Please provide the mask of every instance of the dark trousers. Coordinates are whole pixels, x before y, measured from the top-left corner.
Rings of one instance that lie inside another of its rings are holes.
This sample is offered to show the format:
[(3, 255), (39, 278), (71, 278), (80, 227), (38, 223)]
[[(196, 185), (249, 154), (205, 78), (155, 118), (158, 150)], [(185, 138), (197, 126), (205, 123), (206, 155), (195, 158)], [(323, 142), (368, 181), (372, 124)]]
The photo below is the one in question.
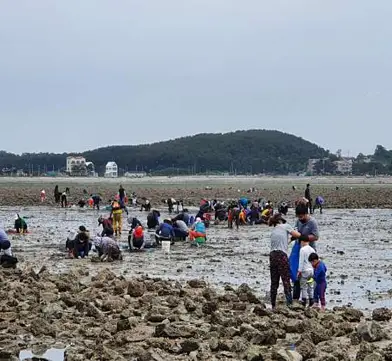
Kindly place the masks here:
[(87, 256), (91, 248), (91, 246), (89, 242), (79, 243), (81, 242), (75, 242), (74, 245), (74, 256), (77, 257), (79, 256), (83, 258)]
[(68, 203), (67, 202), (67, 198), (66, 196), (62, 196), (61, 199), (61, 206), (62, 208), (67, 207)]
[(278, 291), (280, 279), (282, 279), (286, 301), (288, 305), (292, 304), (292, 300), (290, 278), (290, 269), (287, 254), (282, 251), (272, 251), (270, 254), (270, 265), (271, 287), (270, 291), (271, 297), (271, 301), (272, 307), (276, 306), (277, 291)]
[(95, 209), (100, 210), (100, 202), (94, 202), (93, 205), (93, 209), (97, 208)]
[(184, 238), (184, 240), (187, 236), (188, 238), (188, 232), (186, 232), (180, 229), (176, 228), (174, 228), (175, 237), (178, 238)]
[(301, 289), (299, 280), (298, 280), (294, 282), (293, 293), (293, 299), (295, 300), (299, 300), (301, 296)]

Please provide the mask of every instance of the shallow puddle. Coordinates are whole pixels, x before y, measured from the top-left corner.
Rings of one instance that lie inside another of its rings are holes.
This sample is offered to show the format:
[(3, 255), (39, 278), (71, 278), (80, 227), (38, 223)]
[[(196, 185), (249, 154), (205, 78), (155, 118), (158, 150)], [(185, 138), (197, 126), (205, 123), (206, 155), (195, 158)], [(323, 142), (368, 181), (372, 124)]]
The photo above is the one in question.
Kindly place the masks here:
[(62, 349), (50, 348), (52, 349), (48, 349), (44, 354), (38, 355), (34, 354), (31, 350), (22, 350), (19, 355), (19, 359), (20, 361), (29, 360), (33, 359), (37, 361), (41, 360), (54, 361), (64, 361), (65, 357), (64, 358), (65, 350), (66, 349)]

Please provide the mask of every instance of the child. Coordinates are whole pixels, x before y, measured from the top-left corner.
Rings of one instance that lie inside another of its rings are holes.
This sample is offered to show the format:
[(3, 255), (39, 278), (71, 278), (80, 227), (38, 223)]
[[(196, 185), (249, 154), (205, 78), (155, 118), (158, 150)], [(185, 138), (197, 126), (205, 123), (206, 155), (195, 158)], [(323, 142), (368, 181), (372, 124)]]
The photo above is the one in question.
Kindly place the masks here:
[(314, 269), (314, 278), (316, 285), (314, 292), (314, 307), (319, 307), (319, 299), (321, 302), (321, 309), (325, 311), (326, 302), (325, 297), (325, 293), (327, 285), (326, 278), (326, 274), (327, 268), (323, 261), (321, 261), (316, 253), (312, 253), (309, 257), (309, 261), (310, 261)]
[(301, 241), (301, 245), (299, 263), (297, 278), (300, 280), (301, 293), (302, 299), (302, 304), (306, 307), (307, 303), (307, 299), (309, 299), (309, 306), (311, 307), (313, 304), (313, 299), (314, 293), (313, 289), (314, 285), (313, 272), (313, 267), (309, 259), (310, 255), (316, 251), (309, 245), (309, 241), (307, 237), (302, 237), (302, 236), (298, 239)]

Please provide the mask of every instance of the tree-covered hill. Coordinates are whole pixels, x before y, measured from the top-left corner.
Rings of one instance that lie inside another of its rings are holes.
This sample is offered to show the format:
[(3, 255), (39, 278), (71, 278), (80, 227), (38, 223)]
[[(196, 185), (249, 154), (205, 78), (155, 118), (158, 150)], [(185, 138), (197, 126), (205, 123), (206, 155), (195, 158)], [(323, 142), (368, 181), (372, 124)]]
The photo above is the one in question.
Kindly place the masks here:
[[(221, 134), (201, 134), (147, 145), (127, 146), (113, 146), (101, 148), (83, 153), (87, 160), (94, 162), (97, 171), (102, 174), (107, 161), (115, 161), (122, 170), (180, 174), (213, 172), (262, 173), (269, 173), (284, 174), (305, 171), (308, 158), (317, 158), (328, 156), (329, 152), (316, 145), (298, 137), (277, 131), (267, 130), (250, 130)], [(0, 168), (11, 167), (27, 169), (32, 163), (36, 171), (39, 165), (41, 170), (61, 169), (65, 167), (65, 159), (68, 154), (24, 154), (20, 156), (0, 151)]]

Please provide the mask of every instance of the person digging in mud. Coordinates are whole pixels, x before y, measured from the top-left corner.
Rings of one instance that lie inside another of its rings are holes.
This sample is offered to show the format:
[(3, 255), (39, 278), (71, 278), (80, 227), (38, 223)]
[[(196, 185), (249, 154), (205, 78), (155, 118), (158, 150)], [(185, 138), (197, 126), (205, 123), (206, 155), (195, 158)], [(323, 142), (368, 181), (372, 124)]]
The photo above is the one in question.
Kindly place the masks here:
[(292, 226), (286, 223), (286, 220), (278, 213), (271, 217), (269, 221), (269, 225), (274, 227), (271, 234), (270, 257), (270, 267), (271, 287), (270, 291), (271, 303), (273, 310), (276, 306), (276, 301), (280, 278), (282, 281), (287, 305), (292, 305), (292, 293), (290, 281), (290, 270), (288, 258), (288, 254), (289, 236), (300, 238), (300, 233), (294, 230)]
[(320, 214), (324, 213), (323, 212), (323, 206), (325, 202), (323, 197), (319, 196), (317, 196), (315, 201), (315, 205), (313, 211), (317, 210), (315, 209), (320, 209)]
[(172, 217), (172, 222), (181, 221), (185, 222), (185, 223), (188, 227), (190, 224), (190, 217), (188, 211), (188, 209), (183, 209), (180, 213), (173, 218)]
[(174, 207), (175, 203), (176, 205), (176, 200), (173, 198), (168, 198), (168, 199), (164, 201), (167, 205), (168, 206), (168, 210), (169, 214), (173, 213)]
[(157, 245), (161, 245), (162, 241), (170, 241), (173, 245), (175, 236), (174, 230), (172, 226), (172, 223), (170, 219), (165, 219), (164, 221), (159, 227), (156, 231), (155, 237)]
[(27, 233), (28, 229), (27, 224), (23, 218), (18, 214), (16, 214), (15, 219), (14, 226), (16, 233), (20, 234)]
[(271, 205), (269, 204), (267, 204), (267, 205), (261, 213), (261, 219), (263, 223), (268, 224), (269, 219), (273, 216), (273, 209)]
[(97, 209), (99, 212), (100, 208), (100, 203), (102, 200), (102, 198), (97, 194), (91, 194), (90, 196), (93, 202), (93, 209)]
[(278, 207), (278, 212), (283, 215), (286, 216), (288, 212), (289, 207), (288, 206), (286, 202), (282, 202)]
[(298, 277), (298, 270), (301, 246), (300, 242), (303, 240), (307, 240), (310, 242), (310, 246), (314, 249), (317, 249), (315, 244), (319, 237), (318, 225), (315, 219), (310, 216), (308, 212), (308, 207), (303, 203), (299, 203), (296, 208), (295, 213), (296, 211), (297, 221), (295, 227), (301, 235), (298, 239), (292, 238), (296, 241), (293, 247), (289, 258), (290, 268), (290, 272), (291, 278), (294, 283), (293, 292), (293, 300), (300, 300), (300, 285)]
[(172, 220), (173, 227), (176, 240), (177, 239), (183, 240), (185, 241), (189, 234), (189, 230), (187, 225), (184, 221), (180, 220), (175, 220), (177, 221)]
[(300, 237), (301, 241), (300, 257), (297, 275), (297, 279), (299, 279), (300, 284), (302, 301), (301, 302), (305, 308), (309, 299), (309, 307), (313, 307), (314, 288), (313, 267), (309, 259), (310, 255), (316, 251), (309, 245), (309, 239), (303, 238)]
[(316, 284), (314, 291), (314, 307), (318, 308), (320, 307), (319, 302), (321, 302), (321, 310), (325, 311), (326, 304), (326, 300), (325, 296), (327, 285), (326, 276), (327, 268), (323, 261), (321, 261), (316, 253), (312, 253), (309, 257), (309, 261), (312, 265), (314, 270), (314, 280)]
[(159, 222), (160, 212), (156, 210), (153, 210), (152, 212), (147, 215), (147, 225), (148, 229), (155, 229), (159, 226)]
[(193, 246), (194, 245), (204, 244), (206, 241), (206, 227), (204, 223), (201, 218), (197, 217), (195, 223), (189, 233), (189, 237), (191, 242), (193, 242)]
[(112, 262), (115, 260), (122, 260), (122, 254), (120, 249), (117, 243), (113, 238), (113, 232), (110, 236), (100, 237), (98, 236), (94, 238), (94, 245), (102, 262)]
[(101, 235), (103, 237), (107, 235), (108, 234), (108, 230), (111, 230), (112, 235), (113, 233), (113, 223), (111, 218), (105, 218), (101, 215), (98, 219), (98, 223), (99, 227), (101, 224), (103, 229)]
[(122, 227), (122, 213), (123, 211), (121, 205), (117, 200), (113, 200), (111, 204), (111, 211), (110, 216), (113, 220), (113, 229), (116, 236), (121, 235)]
[(141, 212), (144, 211), (150, 212), (151, 210), (151, 204), (149, 200), (145, 198), (144, 197), (144, 201), (141, 205), (141, 209), (140, 210)]
[(251, 225), (256, 224), (260, 224), (261, 222), (260, 216), (260, 212), (259, 208), (253, 207), (249, 210), (248, 216), (247, 214), (248, 223)]
[(67, 197), (67, 193), (65, 192), (64, 191), (61, 195), (61, 207), (63, 208), (67, 208), (68, 206)]
[(0, 265), (5, 268), (15, 267), (17, 262), (18, 262), (17, 258), (13, 256), (12, 250), (11, 248), (11, 244), (6, 233), (4, 229), (0, 228)]
[(143, 228), (140, 224), (129, 234), (128, 239), (129, 248), (130, 252), (137, 250), (143, 250), (145, 245), (145, 242)]
[(89, 232), (84, 226), (80, 226), (74, 239), (73, 240), (69, 237), (67, 240), (66, 247), (68, 251), (68, 256), (71, 258), (87, 258), (91, 249), (91, 245)]

